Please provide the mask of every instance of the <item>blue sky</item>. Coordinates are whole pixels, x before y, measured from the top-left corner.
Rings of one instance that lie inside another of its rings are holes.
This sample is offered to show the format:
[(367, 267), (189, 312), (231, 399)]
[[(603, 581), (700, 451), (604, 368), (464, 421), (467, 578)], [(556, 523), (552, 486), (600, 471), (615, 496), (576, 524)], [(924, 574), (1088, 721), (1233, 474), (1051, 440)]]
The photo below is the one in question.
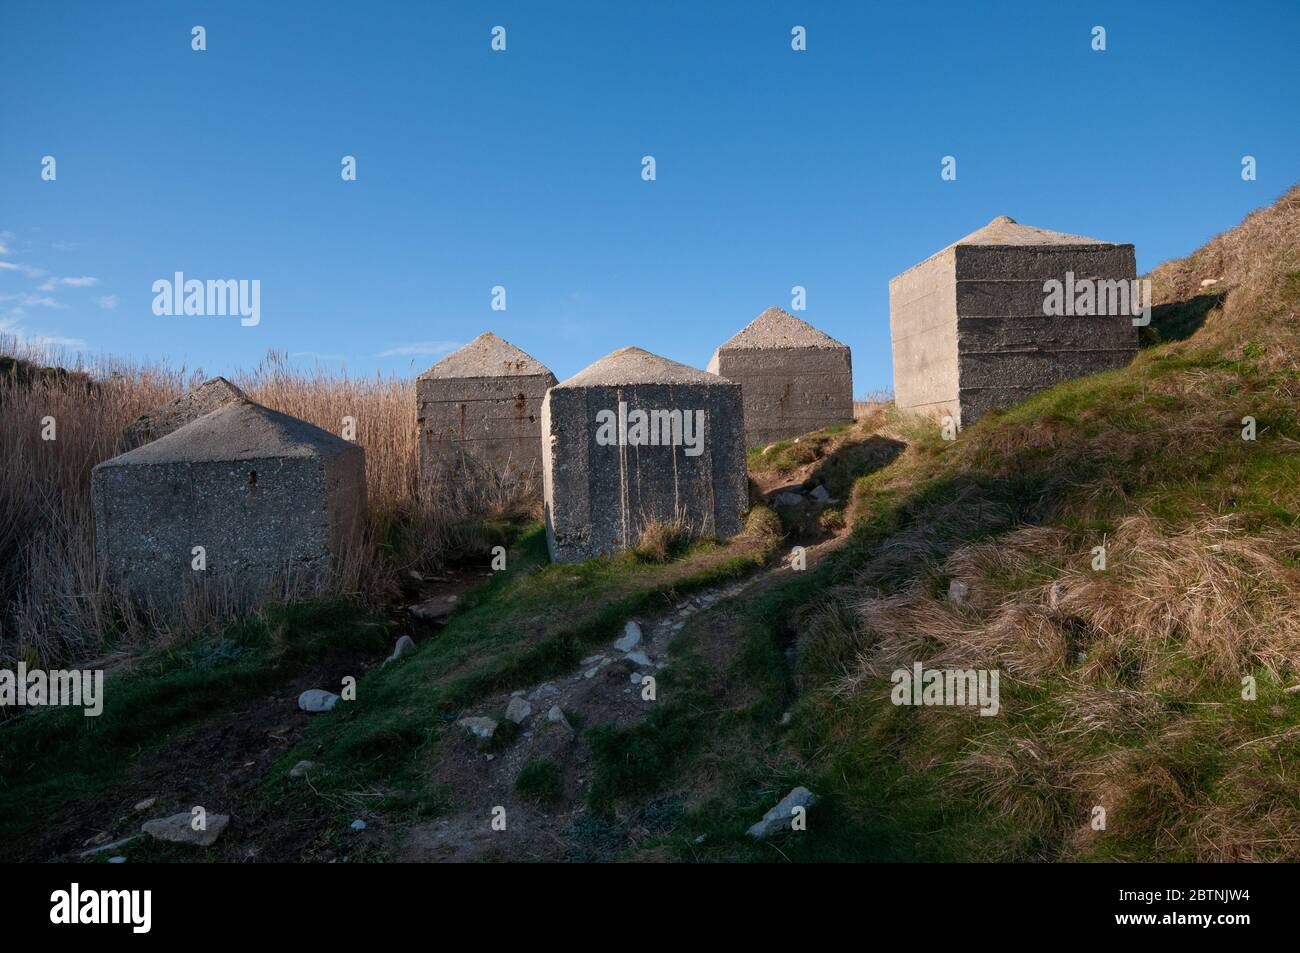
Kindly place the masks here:
[[(1193, 249), (1300, 180), (1300, 4), (1291, 2), (888, 4), (835, 2), (635, 3), (244, 2), (2, 2), (0, 17), (0, 332), (217, 373), (255, 365), (269, 348), (354, 372), (417, 373), (483, 330), (495, 330), (565, 376), (629, 343), (702, 368), (715, 347), (771, 304), (789, 307), (791, 286), (807, 287), (806, 319), (853, 347), (856, 393), (891, 387), (888, 278), (995, 217), (1136, 245), (1140, 271)], [(261, 324), (243, 328), (236, 317), (154, 316), (152, 283), (179, 270), (188, 277), (260, 279)], [(792, 26), (807, 27), (807, 52), (790, 50)], [(940, 180), (942, 156), (957, 157), (957, 181)], [(1257, 157), (1257, 181), (1241, 180), (1241, 156)], [(357, 181), (341, 181), (342, 156), (357, 157)], [(507, 311), (490, 310), (492, 286), (507, 288)], [(507, 51), (490, 50), (492, 26), (506, 27)], [(656, 157), (657, 181), (641, 180), (641, 156)], [(1107, 51), (1089, 48), (1094, 25), (1107, 28)], [(191, 50), (192, 26), (206, 27), (207, 51)], [(57, 180), (41, 180), (44, 155), (56, 157)]]

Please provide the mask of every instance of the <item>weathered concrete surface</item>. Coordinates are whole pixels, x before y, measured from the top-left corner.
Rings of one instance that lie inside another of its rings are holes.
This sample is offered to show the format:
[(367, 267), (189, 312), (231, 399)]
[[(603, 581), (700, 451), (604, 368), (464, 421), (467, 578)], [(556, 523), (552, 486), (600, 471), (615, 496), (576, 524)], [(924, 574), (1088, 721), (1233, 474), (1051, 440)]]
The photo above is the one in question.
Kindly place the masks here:
[(438, 363), (417, 378), (417, 389), (421, 484), (427, 494), (444, 475), (476, 462), (489, 467), (504, 480), (511, 481), (537, 474), (541, 459), (539, 411), (546, 390), (557, 382), (553, 374), (533, 357), (488, 331)]
[(741, 385), (744, 408), (746, 445), (756, 446), (836, 424), (853, 422), (851, 349), (784, 310), (770, 307), (715, 351), (707, 370)]
[(899, 408), (941, 416), (959, 417), (957, 329), (952, 251), (946, 251), (925, 261), (892, 280), (890, 284), (890, 314), (893, 349), (895, 402)]
[(960, 426), (971, 423), (990, 410), (1006, 408), (1041, 390), (1065, 380), (1126, 365), (1136, 352), (1137, 335), (1130, 314), (1109, 313), (1086, 316), (1046, 316), (1044, 283), (1051, 278), (1065, 283), (1068, 272), (1078, 279), (1128, 281), (1137, 277), (1133, 246), (1029, 227), (1002, 216), (890, 281), (896, 405), (901, 409), (952, 417)]
[[(359, 447), (305, 422), (243, 399), (222, 407), (161, 438), (96, 466), (92, 475), (98, 561), (110, 584), (142, 599), (168, 604), (190, 586), (219, 587), (241, 600), (252, 599), (284, 580), (313, 586), (327, 580), (333, 560), (365, 514), (365, 452)], [(195, 546), (205, 547), (206, 571), (192, 569)]]
[[(691, 535), (727, 537), (739, 532), (748, 504), (741, 387), (736, 383), (637, 349), (624, 347), (548, 391), (541, 408), (544, 503), (548, 544), (553, 561), (577, 561), (636, 546), (647, 522), (680, 520)], [(682, 423), (675, 431), (669, 415), (654, 415), (654, 445), (648, 427), (638, 428), (639, 411), (680, 412)], [(625, 411), (626, 430), (608, 422), (619, 417), (620, 403)]]
[(134, 448), (167, 435), (198, 418), (228, 404), (250, 399), (243, 391), (222, 377), (214, 377), (175, 400), (141, 416), (126, 428), (125, 435), (128, 447)]

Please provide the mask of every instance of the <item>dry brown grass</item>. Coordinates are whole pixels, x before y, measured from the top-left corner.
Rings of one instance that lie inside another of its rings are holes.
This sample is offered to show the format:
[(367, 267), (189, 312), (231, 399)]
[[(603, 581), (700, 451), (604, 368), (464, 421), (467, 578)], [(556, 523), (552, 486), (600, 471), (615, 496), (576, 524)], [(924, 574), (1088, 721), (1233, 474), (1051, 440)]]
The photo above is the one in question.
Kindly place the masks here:
[[(1141, 352), (1130, 371), (1073, 383), (971, 429), (952, 445), (916, 430), (896, 464), (855, 488), (853, 515), (891, 514), (855, 565), (851, 583), (833, 594), (800, 641), (800, 677), (850, 732), (879, 734), (884, 761), (938, 774), (940, 788), (1005, 820), (1005, 840), (971, 846), (975, 853), (1004, 859), (1098, 857), (1228, 860), (1300, 859), (1300, 805), (1291, 766), (1300, 754), (1300, 717), (1285, 687), (1300, 682), (1300, 524), (1295, 487), (1295, 408), (1300, 407), (1300, 187), (1185, 259), (1163, 265), (1152, 274), (1156, 304), (1187, 301), (1212, 289), (1218, 296), (1195, 334)], [(919, 661), (928, 669), (992, 669), (1002, 673), (1003, 713), (985, 720), (951, 707), (897, 713), (888, 702), (891, 672)], [(1257, 415), (1266, 431), (1256, 444), (1241, 441), (1241, 417)], [(1092, 831), (1087, 820), (1098, 805), (1107, 811), (1107, 832)], [(1240, 696), (1246, 674), (1258, 680), (1259, 701)], [(960, 605), (947, 598), (951, 579), (969, 587)], [(1106, 569), (1094, 570), (1092, 547), (1105, 542)]]
[[(47, 664), (193, 638), (228, 621), (236, 607), (217, 592), (193, 597), (175, 612), (163, 613), (108, 596), (96, 567), (89, 478), (94, 465), (128, 449), (122, 433), (133, 420), (202, 381), (202, 374), (116, 361), (86, 365), (56, 353), (32, 353), (12, 341), (0, 341), (0, 352), (40, 364), (61, 364), (96, 381), (88, 388), (83, 377), (50, 374), (19, 382), (13, 373), (0, 376), (0, 461), (0, 659), (26, 658)], [(436, 505), (421, 505), (416, 497), (418, 439), (413, 381), (390, 377), (358, 378), (290, 367), (283, 355), (272, 353), (254, 370), (234, 376), (233, 381), (258, 402), (339, 434), (345, 417), (355, 418), (357, 441), (366, 451), (369, 513), (364, 528), (339, 561), (328, 592), (379, 604), (395, 595), (399, 573), (408, 568), (436, 568), (450, 553), (479, 545), (475, 530), (483, 517), (510, 518), (533, 506), (528, 487), (502, 487), (481, 473), (458, 473), (454, 493), (441, 494)], [(50, 416), (57, 424), (57, 439), (42, 440), (40, 422)], [(290, 587), (268, 597), (288, 598), (300, 592)]]
[[(1300, 372), (1300, 354), (1294, 346), (1294, 337), (1300, 318), (1300, 186), (1294, 186), (1270, 206), (1252, 212), (1239, 225), (1215, 237), (1191, 255), (1162, 264), (1150, 273), (1154, 304), (1183, 301), (1208, 292), (1227, 292), (1223, 303), (1208, 315), (1202, 335), (1178, 348), (1221, 347), (1238, 356), (1247, 345), (1259, 350), (1261, 366), (1270, 371)], [(1300, 383), (1290, 393), (1300, 400)], [(1218, 279), (1216, 284), (1202, 287), (1202, 282)]]
[(683, 548), (690, 538), (689, 528), (683, 519), (672, 520), (650, 520), (643, 525), (636, 552), (641, 558), (654, 563), (666, 563)]
[[(1065, 530), (1030, 526), (1003, 535), (995, 542), (958, 547), (935, 572), (937, 578), (958, 578), (969, 587), (969, 596), (958, 606), (922, 578), (888, 594), (870, 587), (845, 600), (856, 616), (855, 655), (832, 687), (841, 696), (876, 690), (894, 669), (909, 667), (916, 659), (933, 668), (998, 668), (1012, 678), (1067, 677), (1084, 693), (1091, 687), (1120, 684), (1140, 693), (1187, 695), (1207, 684), (1233, 684), (1243, 672), (1261, 668), (1279, 678), (1300, 676), (1300, 618), (1293, 609), (1300, 598), (1300, 573), (1283, 560), (1298, 547), (1294, 536), (1241, 534), (1230, 516), (1176, 531), (1146, 516), (1127, 519), (1109, 540), (1106, 571), (1091, 570), (1091, 551)], [(896, 556), (886, 550), (861, 575), (864, 582), (890, 575)], [(1082, 731), (1100, 715), (1077, 693)], [(1037, 571), (1041, 580), (1008, 591), (1007, 581)]]
[(376, 516), (393, 515), (408, 507), (416, 495), (418, 470), (418, 436), (414, 380), (380, 376), (357, 378), (319, 368), (300, 370), (289, 365), (284, 355), (272, 352), (256, 369), (238, 374), (231, 380), (258, 403), (309, 422), (335, 434), (341, 433), (345, 416), (356, 420), (356, 440), (366, 451), (367, 495)]

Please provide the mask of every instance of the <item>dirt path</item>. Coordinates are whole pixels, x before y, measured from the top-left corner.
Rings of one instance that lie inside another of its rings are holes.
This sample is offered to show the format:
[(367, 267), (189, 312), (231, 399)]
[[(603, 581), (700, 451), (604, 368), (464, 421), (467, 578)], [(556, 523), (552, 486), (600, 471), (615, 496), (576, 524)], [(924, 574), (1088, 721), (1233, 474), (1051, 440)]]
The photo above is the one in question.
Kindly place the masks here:
[[(621, 637), (583, 660), (575, 673), (519, 691), (494, 695), (461, 716), (505, 723), (508, 705), (527, 712), (514, 739), (494, 752), (468, 730), (458, 727), (443, 746), (433, 777), (454, 792), (474, 792), (460, 801), (455, 812), (399, 833), (389, 846), (399, 860), (411, 862), (609, 860), (673, 823), (682, 806), (671, 798), (640, 805), (635, 814), (608, 819), (593, 815), (587, 806), (594, 757), (587, 730), (602, 725), (626, 726), (647, 719), (658, 702), (645, 698), (645, 676), (655, 677), (669, 662), (669, 644), (692, 617), (708, 614), (717, 604), (777, 585), (793, 571), (786, 560), (741, 581), (685, 597), (663, 614), (630, 623)], [(558, 799), (542, 805), (516, 793), (516, 781), (527, 766), (544, 761), (555, 765), (561, 789)], [(848, 533), (806, 547), (807, 568), (812, 568), (845, 541)]]
[[(297, 694), (309, 688), (334, 688), (343, 674), (359, 676), (385, 659), (361, 653), (336, 653), (294, 676), (272, 693), (215, 716), (129, 766), (123, 779), (92, 804), (72, 804), (49, 819), (37, 843), (27, 852), (33, 860), (78, 861), (86, 850), (138, 833), (143, 820), (189, 811), (195, 803), (232, 819), (218, 843), (193, 859), (235, 861), (329, 861), (370, 852), (409, 861), (610, 859), (673, 822), (681, 806), (670, 801), (641, 805), (635, 816), (608, 819), (593, 816), (587, 807), (593, 756), (587, 730), (602, 725), (626, 726), (647, 719), (656, 702), (643, 697), (646, 675), (655, 680), (668, 662), (668, 645), (691, 619), (723, 602), (777, 584), (791, 571), (787, 560), (740, 581), (681, 598), (670, 610), (635, 623), (641, 637), (594, 651), (574, 672), (515, 693), (496, 694), (462, 715), (506, 722), (505, 711), (517, 695), (530, 709), (512, 741), (486, 751), (482, 740), (456, 727), (442, 747), (432, 778), (463, 798), (454, 813), (417, 825), (375, 823), (342, 850), (323, 836), (320, 816), (285, 817), (259, 797), (269, 773), (301, 740), (312, 717), (296, 708)], [(521, 770), (539, 759), (555, 764), (561, 788), (557, 799), (544, 805), (521, 798), (514, 789)], [(481, 580), (468, 571), (409, 585), (403, 603), (429, 603), (460, 595)], [(440, 622), (410, 617), (405, 606), (394, 610), (418, 641), (436, 637)], [(842, 534), (805, 548), (808, 569), (843, 541)], [(493, 807), (505, 809), (505, 830), (493, 829)], [(133, 854), (131, 844), (96, 857)]]
[[(313, 716), (298, 709), (299, 693), (318, 687), (338, 692), (343, 676), (358, 677), (386, 661), (384, 656), (371, 652), (334, 650), (294, 675), (273, 692), (217, 714), (154, 751), (144, 753), (126, 768), (125, 776), (94, 802), (72, 803), (47, 819), (35, 844), (24, 852), (31, 860), (78, 861), (86, 851), (139, 833), (142, 821), (189, 811), (198, 804), (210, 813), (229, 815), (232, 821), (216, 845), (193, 857), (197, 860), (332, 860), (336, 853), (329, 843), (320, 843), (322, 824), (318, 816), (288, 817), (259, 806), (265, 778), (286, 752), (298, 746)], [(413, 635), (419, 642), (436, 637), (442, 620), (411, 614), (410, 606), (444, 601), (448, 613), (462, 596), (491, 574), (480, 570), (451, 568), (441, 575), (406, 579), (402, 602), (392, 609), (396, 631)], [(132, 853), (126, 844), (123, 849), (105, 853), (104, 857)]]

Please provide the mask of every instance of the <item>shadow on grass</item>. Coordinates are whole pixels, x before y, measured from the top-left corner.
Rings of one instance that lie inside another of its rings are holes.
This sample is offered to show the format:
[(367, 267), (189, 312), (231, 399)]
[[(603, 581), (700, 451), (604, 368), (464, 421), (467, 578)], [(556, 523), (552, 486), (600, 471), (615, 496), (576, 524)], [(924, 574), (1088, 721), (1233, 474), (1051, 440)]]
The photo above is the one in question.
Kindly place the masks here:
[(1222, 304), (1227, 295), (1227, 289), (1197, 295), (1189, 299), (1159, 305), (1152, 308), (1151, 324), (1139, 331), (1139, 346), (1147, 347), (1171, 341), (1180, 341), (1189, 338), (1202, 327), (1209, 313)]

